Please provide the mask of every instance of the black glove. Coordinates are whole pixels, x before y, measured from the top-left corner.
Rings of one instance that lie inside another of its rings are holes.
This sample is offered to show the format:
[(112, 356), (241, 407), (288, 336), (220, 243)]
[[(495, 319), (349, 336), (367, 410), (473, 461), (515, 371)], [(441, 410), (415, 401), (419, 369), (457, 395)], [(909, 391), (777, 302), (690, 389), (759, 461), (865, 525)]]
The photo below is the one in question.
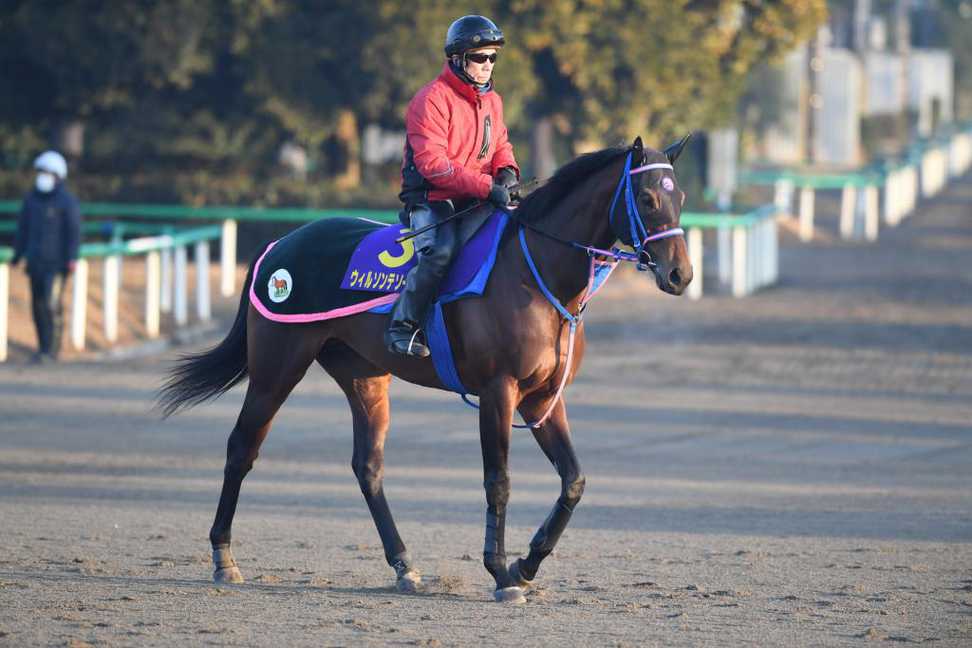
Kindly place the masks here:
[(502, 184), (494, 183), (487, 198), (488, 201), (498, 207), (506, 209), (511, 201), (510, 191)]
[(504, 186), (510, 193), (510, 200), (513, 202), (518, 202), (520, 198), (518, 189), (515, 188), (519, 183), (514, 167), (504, 167), (497, 172), (494, 179), (494, 183)]
[(504, 167), (497, 172), (494, 178), (495, 183), (503, 186), (508, 189), (510, 189), (518, 184), (518, 179), (515, 171), (513, 167)]

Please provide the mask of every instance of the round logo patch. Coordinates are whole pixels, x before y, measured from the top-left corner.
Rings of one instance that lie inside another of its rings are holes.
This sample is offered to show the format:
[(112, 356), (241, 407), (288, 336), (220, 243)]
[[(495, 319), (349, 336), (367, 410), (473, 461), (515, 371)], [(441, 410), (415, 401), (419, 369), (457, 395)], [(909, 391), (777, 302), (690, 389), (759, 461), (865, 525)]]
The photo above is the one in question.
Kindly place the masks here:
[(662, 178), (661, 185), (664, 190), (670, 192), (674, 190), (674, 184), (673, 180), (669, 177), (666, 176)]
[(293, 285), (290, 273), (285, 269), (277, 269), (270, 277), (268, 284), (268, 295), (270, 300), (275, 303), (280, 303), (287, 299), (291, 294)]

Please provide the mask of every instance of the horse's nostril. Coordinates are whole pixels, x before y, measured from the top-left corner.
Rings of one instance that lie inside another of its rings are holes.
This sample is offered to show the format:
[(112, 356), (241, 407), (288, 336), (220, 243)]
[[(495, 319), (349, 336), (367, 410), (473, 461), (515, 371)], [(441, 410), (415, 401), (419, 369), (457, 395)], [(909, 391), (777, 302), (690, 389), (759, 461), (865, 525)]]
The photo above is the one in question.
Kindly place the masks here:
[(669, 281), (672, 286), (679, 286), (681, 282), (681, 276), (679, 270), (676, 268), (671, 271), (669, 275)]

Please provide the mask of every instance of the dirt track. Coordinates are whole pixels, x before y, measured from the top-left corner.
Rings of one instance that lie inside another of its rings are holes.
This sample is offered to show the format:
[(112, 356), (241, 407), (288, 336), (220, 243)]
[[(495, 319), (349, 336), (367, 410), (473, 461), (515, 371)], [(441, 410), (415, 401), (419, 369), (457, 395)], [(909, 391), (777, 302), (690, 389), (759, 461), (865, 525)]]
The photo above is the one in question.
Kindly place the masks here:
[[(0, 645), (481, 645), (860, 645), (869, 639), (967, 647), (972, 641), (972, 176), (873, 245), (836, 243), (826, 236), (810, 246), (784, 239), (781, 286), (740, 301), (712, 295), (697, 303), (660, 296), (638, 278), (624, 277), (589, 309), (589, 357), (567, 397), (577, 449), (589, 481), (585, 496), (555, 554), (544, 565), (525, 606), (491, 604), (491, 580), (481, 566), (484, 508), (476, 416), (453, 396), (395, 383), (385, 486), (404, 538), (427, 584), (419, 595), (396, 595), (373, 525), (350, 470), (350, 418), (342, 397), (322, 372), (312, 372), (286, 404), (244, 489), (234, 529), (234, 549), (248, 584), (218, 589), (211, 584), (207, 536), (219, 489), (225, 440), (241, 400), (241, 392), (163, 423), (147, 410), (164, 367), (164, 356), (104, 364), (79, 362), (54, 367), (0, 366)], [(556, 498), (559, 482), (528, 434), (519, 432), (511, 450), (513, 489), (506, 545), (521, 552)], [(822, 218), (822, 234), (835, 232), (834, 218)]]

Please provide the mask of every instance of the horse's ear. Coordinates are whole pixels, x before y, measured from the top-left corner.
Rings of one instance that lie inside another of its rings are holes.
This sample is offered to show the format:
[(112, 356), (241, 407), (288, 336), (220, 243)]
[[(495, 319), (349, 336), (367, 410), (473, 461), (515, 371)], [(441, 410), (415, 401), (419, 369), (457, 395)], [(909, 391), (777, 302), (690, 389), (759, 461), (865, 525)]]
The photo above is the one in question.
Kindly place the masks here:
[(674, 164), (681, 153), (685, 145), (692, 136), (693, 132), (689, 132), (678, 142), (667, 147), (663, 152), (666, 156), (670, 164)]
[(643, 149), (644, 145), (640, 136), (637, 136), (634, 141), (631, 148), (635, 158), (643, 154)]

